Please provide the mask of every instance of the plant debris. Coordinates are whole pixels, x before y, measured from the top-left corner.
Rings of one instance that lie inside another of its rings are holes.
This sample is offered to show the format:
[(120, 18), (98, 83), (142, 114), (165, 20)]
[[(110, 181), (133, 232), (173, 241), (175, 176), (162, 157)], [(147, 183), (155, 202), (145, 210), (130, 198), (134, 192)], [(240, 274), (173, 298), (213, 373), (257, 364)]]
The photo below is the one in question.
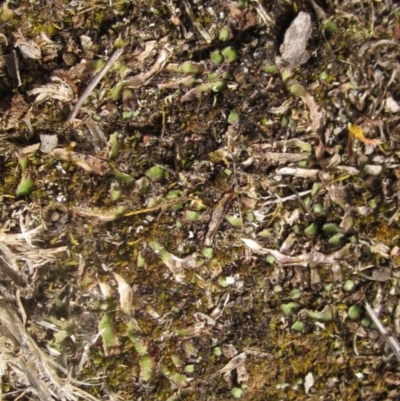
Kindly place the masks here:
[(393, 2), (246, 1), (150, 1), (40, 3), (23, 0), (0, 5), (0, 398), (43, 400), (179, 400), (183, 399), (248, 400), (399, 400), (400, 318), (399, 283), (400, 247), (399, 36), (400, 7)]

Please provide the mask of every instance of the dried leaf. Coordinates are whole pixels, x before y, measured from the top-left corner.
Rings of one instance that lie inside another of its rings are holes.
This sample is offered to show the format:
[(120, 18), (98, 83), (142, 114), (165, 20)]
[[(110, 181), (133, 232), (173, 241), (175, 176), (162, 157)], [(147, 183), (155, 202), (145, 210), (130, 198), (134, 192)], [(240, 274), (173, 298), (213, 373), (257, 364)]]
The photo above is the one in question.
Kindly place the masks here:
[(20, 31), (17, 32), (13, 34), (15, 42), (14, 43), (14, 47), (20, 48), (19, 49), (21, 53), (24, 58), (36, 59), (40, 59), (41, 57), (41, 51), (39, 46), (33, 41), (24, 37)]
[(314, 266), (324, 264), (330, 265), (341, 259), (345, 259), (352, 255), (348, 251), (348, 247), (344, 247), (338, 251), (330, 255), (326, 255), (314, 250), (308, 253), (301, 254), (293, 256), (285, 255), (278, 251), (273, 249), (265, 248), (259, 245), (256, 241), (250, 239), (240, 238), (250, 249), (259, 254), (264, 255), (268, 254), (273, 256), (278, 264), (289, 266), (294, 265), (309, 266), (307, 265)]
[(370, 145), (374, 147), (381, 144), (382, 142), (381, 140), (373, 139), (369, 139), (365, 137), (362, 129), (361, 126), (353, 124), (349, 124), (348, 127), (350, 135), (351, 138), (355, 138), (364, 143), (365, 144)]
[(309, 372), (305, 377), (304, 383), (305, 393), (308, 394), (311, 388), (314, 384), (314, 380), (312, 372)]
[(285, 167), (276, 171), (276, 175), (291, 175), (296, 177), (307, 178), (313, 180), (317, 179), (317, 175), (319, 172), (319, 170), (313, 169), (295, 168), (289, 167)]
[(220, 202), (219, 202), (212, 215), (208, 230), (205, 239), (205, 243), (204, 241), (205, 246), (210, 246), (212, 243), (215, 235), (224, 217), (227, 208), (230, 203), (235, 195), (234, 191), (230, 190), (223, 196)]
[(185, 276), (184, 269), (193, 268), (198, 266), (197, 258), (197, 254), (195, 253), (183, 259), (176, 256), (169, 252), (156, 241), (151, 241), (149, 245), (158, 255), (164, 263), (169, 269), (173, 275), (176, 281), (183, 282)]
[(233, 358), (221, 369), (214, 375), (211, 377), (214, 377), (220, 374), (221, 374), (232, 371), (232, 370), (236, 369), (239, 365), (243, 365), (246, 359), (246, 354), (247, 353), (243, 352), (242, 353), (238, 355)]
[(62, 101), (67, 103), (71, 102), (74, 98), (74, 94), (73, 90), (64, 79), (56, 76), (53, 76), (49, 79), (53, 82), (43, 86), (35, 88), (31, 90), (27, 91), (28, 95), (37, 95), (34, 104), (38, 104), (48, 99), (54, 99)]
[(154, 76), (163, 70), (167, 63), (170, 56), (169, 52), (163, 48), (160, 52), (158, 57), (156, 61), (149, 71), (141, 73), (135, 76), (120, 82), (113, 88), (111, 95), (112, 100), (118, 100), (120, 97), (124, 88), (139, 88), (142, 86), (147, 85)]
[(290, 88), (293, 94), (300, 97), (309, 110), (312, 126), (312, 130), (317, 133), (322, 127), (324, 123), (325, 118), (323, 112), (319, 107), (315, 101), (314, 97), (301, 85), (297, 84), (298, 85), (294, 85)]
[[(283, 44), (280, 47), (280, 51), (282, 55), (281, 60), (292, 69), (308, 61), (309, 57), (309, 54), (306, 50), (306, 45), (312, 31), (310, 15), (304, 12), (300, 12), (296, 18), (293, 21), (285, 33)], [(278, 64), (280, 64), (280, 60), (278, 60)]]
[(58, 148), (49, 153), (54, 157), (65, 161), (69, 161), (79, 166), (85, 170), (102, 176), (110, 172), (110, 168), (107, 162), (99, 158), (93, 156), (81, 154), (76, 152), (70, 151), (62, 148)]
[(108, 210), (104, 210), (99, 208), (75, 208), (73, 209), (76, 214), (87, 217), (95, 218), (101, 221), (106, 222), (114, 221), (125, 216), (127, 209), (125, 206), (120, 206), (113, 209)]
[(131, 288), (125, 280), (125, 279), (116, 273), (114, 273), (114, 277), (117, 282), (118, 286), (118, 291), (119, 293), (121, 310), (126, 314), (128, 315), (132, 315), (133, 309), (132, 307), (133, 293)]

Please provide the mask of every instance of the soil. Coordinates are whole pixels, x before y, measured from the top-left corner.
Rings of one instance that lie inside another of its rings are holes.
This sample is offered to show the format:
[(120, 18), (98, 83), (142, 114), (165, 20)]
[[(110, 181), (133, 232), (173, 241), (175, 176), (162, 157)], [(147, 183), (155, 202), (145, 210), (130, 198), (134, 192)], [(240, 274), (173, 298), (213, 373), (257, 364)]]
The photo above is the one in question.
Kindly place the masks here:
[(32, 2), (20, 0), (4, 2), (0, 9), (0, 347), (1, 392), (3, 399), (171, 400), (399, 400), (400, 320), (399, 278), (400, 121), (400, 8), (390, 0), (380, 2), (326, 1), (238, 1), (78, 1)]

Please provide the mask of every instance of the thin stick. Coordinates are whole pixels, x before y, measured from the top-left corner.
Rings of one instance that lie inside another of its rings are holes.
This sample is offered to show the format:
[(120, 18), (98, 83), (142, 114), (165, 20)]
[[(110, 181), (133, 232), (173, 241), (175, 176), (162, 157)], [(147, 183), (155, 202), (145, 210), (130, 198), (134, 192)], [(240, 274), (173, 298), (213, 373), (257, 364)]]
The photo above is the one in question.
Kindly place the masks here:
[(68, 123), (74, 120), (82, 105), (85, 100), (91, 93), (106, 73), (117, 60), (123, 52), (123, 48), (119, 48), (112, 54), (106, 64), (100, 72), (95, 76), (81, 96), (68, 117), (66, 121)]
[(400, 345), (397, 339), (388, 332), (382, 324), (373, 310), (367, 301), (365, 301), (365, 307), (373, 322), (377, 327), (377, 328), (380, 333), (385, 339), (388, 345), (390, 346), (398, 360), (400, 360)]

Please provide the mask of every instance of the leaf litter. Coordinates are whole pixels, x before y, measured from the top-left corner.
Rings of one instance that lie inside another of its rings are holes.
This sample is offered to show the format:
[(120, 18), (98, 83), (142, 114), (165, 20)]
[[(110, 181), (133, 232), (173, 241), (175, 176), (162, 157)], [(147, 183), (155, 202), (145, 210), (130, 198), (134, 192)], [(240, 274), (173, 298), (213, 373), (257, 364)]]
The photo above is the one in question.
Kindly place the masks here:
[[(14, 365), (4, 358), (2, 393), (30, 391), (36, 399), (118, 398), (175, 399), (200, 395), (253, 399), (305, 399), (309, 397), (355, 399), (396, 399), (398, 346), (400, 305), (397, 298), (399, 167), (397, 98), (398, 62), (395, 57), (398, 7), (383, 1), (364, 8), (352, 3), (342, 3), (338, 9), (302, 1), (296, 11), (284, 1), (271, 8), (266, 2), (210, 3), (205, 7), (185, 2), (179, 9), (156, 1), (153, 7), (112, 4), (107, 7), (53, 4), (57, 17), (47, 18), (48, 9), (22, 2), (17, 9), (5, 2), (0, 19), (17, 23), (0, 27), (2, 36), (0, 125), (6, 134), (0, 136), (1, 175), (1, 302), (4, 318), (0, 323), (1, 341), (40, 356), (36, 365), (21, 355)], [(54, 364), (52, 355), (62, 355), (67, 367)], [(59, 329), (34, 322), (56, 321)], [(13, 311), (16, 307), (24, 323)]]

